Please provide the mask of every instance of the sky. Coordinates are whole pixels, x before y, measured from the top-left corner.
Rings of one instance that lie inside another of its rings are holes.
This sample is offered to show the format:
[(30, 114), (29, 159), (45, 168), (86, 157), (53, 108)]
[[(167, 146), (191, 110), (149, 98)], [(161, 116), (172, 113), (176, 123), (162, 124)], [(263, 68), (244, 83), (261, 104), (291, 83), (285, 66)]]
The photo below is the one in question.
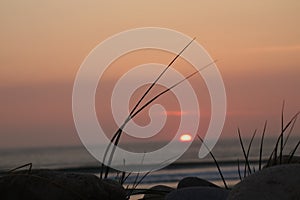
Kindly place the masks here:
[[(237, 137), (236, 129), (240, 127), (244, 136), (249, 136), (257, 128), (260, 132), (266, 119), (268, 122), (268, 136), (279, 135), (281, 106), (285, 99), (285, 121), (300, 110), (299, 76), (300, 72), (300, 33), (299, 18), (300, 1), (294, 0), (283, 1), (265, 0), (241, 1), (176, 1), (172, 0), (156, 1), (140, 1), (136, 0), (124, 1), (19, 1), (0, 0), (0, 6), (0, 108), (0, 148), (46, 146), (79, 145), (80, 141), (75, 128), (72, 115), (72, 90), (77, 71), (84, 59), (94, 47), (111, 35), (133, 28), (146, 27), (162, 27), (176, 30), (196, 39), (209, 53), (213, 59), (219, 59), (217, 65), (223, 78), (227, 95), (227, 115), (222, 137)], [(130, 65), (134, 64), (134, 54), (118, 62)], [(105, 85), (100, 85), (105, 91), (116, 77), (107, 76)], [(166, 64), (171, 55), (167, 55), (156, 59)], [(204, 111), (209, 110), (205, 104), (210, 101), (206, 95), (203, 101)], [(296, 125), (295, 134), (300, 133), (300, 126)], [(145, 58), (144, 62), (151, 62), (150, 58)], [(198, 89), (205, 90), (205, 86), (201, 85)], [(111, 132), (115, 127), (107, 127)], [(98, 112), (99, 119), (104, 115)]]

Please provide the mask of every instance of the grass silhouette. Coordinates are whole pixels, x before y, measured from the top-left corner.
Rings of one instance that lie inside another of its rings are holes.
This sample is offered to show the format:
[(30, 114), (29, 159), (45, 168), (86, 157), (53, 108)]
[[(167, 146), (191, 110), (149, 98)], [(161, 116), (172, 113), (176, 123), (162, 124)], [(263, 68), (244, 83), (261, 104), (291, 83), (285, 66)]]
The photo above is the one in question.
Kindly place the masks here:
[(186, 49), (195, 39), (196, 38), (193, 38), (174, 58), (165, 68), (150, 86), (145, 92), (131, 111), (129, 115), (120, 128), (119, 126), (119, 128), (113, 136), (108, 146), (105, 151), (103, 159), (101, 171), (100, 176), (101, 179), (103, 175), (103, 169), (105, 168), (104, 164), (106, 160), (107, 154), (110, 148), (112, 143), (114, 143), (114, 146), (111, 153), (108, 161), (108, 165), (106, 168), (104, 178), (107, 178), (109, 171), (110, 168), (109, 167), (112, 161), (113, 156), (115, 152), (116, 146), (118, 145), (123, 129), (128, 122), (135, 116), (132, 115), (135, 115), (141, 111), (143, 109), (139, 109), (139, 112), (136, 112), (136, 114), (134, 114), (135, 111), (143, 100), (151, 90), (154, 86), (169, 68)]

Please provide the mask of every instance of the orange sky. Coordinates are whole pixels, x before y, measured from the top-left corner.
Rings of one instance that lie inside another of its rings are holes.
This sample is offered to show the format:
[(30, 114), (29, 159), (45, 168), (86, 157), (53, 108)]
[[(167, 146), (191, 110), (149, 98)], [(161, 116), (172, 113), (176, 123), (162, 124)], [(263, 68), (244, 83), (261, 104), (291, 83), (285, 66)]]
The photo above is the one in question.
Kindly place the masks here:
[[(300, 80), (300, 28), (299, 24), (300, 16), (300, 2), (295, 0), (285, 1), (262, 0), (246, 1), (201, 1), (195, 0), (187, 2), (170, 0), (162, 1), (88, 1), (16, 1), (2, 0), (0, 4), (0, 73), (0, 147), (62, 145), (80, 144), (73, 123), (71, 106), (72, 98), (72, 87), (76, 73), (87, 54), (99, 43), (108, 37), (121, 31), (137, 27), (154, 26), (174, 29), (192, 37), (197, 37), (197, 42), (203, 45), (213, 58), (220, 60), (217, 64), (224, 79), (228, 100), (228, 114), (222, 137), (236, 136), (236, 127), (241, 127), (245, 134), (250, 134), (256, 127), (261, 129), (265, 120), (269, 120), (269, 134), (277, 134), (280, 125), (279, 121), (282, 101), (286, 100), (286, 116), (288, 117), (300, 110), (300, 96), (299, 92)], [(299, 124), (296, 128), (299, 134)]]

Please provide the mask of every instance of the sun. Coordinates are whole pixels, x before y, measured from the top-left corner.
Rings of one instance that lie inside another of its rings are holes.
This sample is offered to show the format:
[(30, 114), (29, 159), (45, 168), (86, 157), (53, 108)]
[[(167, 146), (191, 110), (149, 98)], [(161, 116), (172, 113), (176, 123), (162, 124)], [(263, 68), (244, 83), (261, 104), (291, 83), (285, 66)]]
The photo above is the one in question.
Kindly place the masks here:
[(180, 141), (183, 142), (190, 142), (192, 140), (192, 136), (189, 134), (182, 134), (180, 137)]

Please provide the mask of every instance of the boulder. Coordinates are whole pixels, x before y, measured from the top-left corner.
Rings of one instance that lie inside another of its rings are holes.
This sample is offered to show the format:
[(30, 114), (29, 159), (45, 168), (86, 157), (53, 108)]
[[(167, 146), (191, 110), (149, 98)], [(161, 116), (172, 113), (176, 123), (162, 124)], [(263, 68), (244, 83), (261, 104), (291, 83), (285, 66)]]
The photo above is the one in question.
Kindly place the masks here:
[(174, 190), (167, 195), (165, 199), (168, 200), (226, 200), (228, 195), (229, 191), (225, 189), (213, 187), (208, 187), (204, 186), (206, 187), (188, 187)]
[(104, 179), (100, 181), (102, 182), (104, 191), (108, 194), (109, 199), (116, 200), (121, 200), (126, 199), (127, 193), (123, 187), (118, 181), (110, 179)]
[(66, 173), (50, 170), (34, 170), (30, 172), (23, 171), (7, 174), (1, 177), (0, 178), (0, 200), (7, 200), (21, 199), (42, 200), (54, 199), (61, 200), (83, 200), (81, 199), (90, 200), (108, 200), (112, 199), (125, 200), (125, 190), (119, 185), (117, 190), (111, 189), (118, 187), (108, 185), (106, 181), (101, 181), (97, 176), (86, 174)]
[(194, 187), (198, 186), (205, 187), (215, 187), (219, 188), (220, 187), (206, 180), (198, 178), (199, 177), (187, 177), (185, 178), (184, 178), (179, 182), (177, 187), (178, 189), (188, 187)]
[(148, 193), (144, 195), (143, 199), (148, 200), (164, 200), (166, 195), (167, 194), (174, 190), (175, 189), (167, 186), (162, 185), (158, 185), (150, 188)]
[(250, 175), (234, 186), (232, 190), (230, 191), (228, 199), (233, 200), (239, 199), (240, 200), (251, 200), (253, 199), (257, 200), (264, 199), (281, 200), (290, 199), (288, 200), (296, 199), (300, 199), (300, 164), (289, 164), (287, 165), (278, 165), (271, 167), (262, 169), (262, 170)]

